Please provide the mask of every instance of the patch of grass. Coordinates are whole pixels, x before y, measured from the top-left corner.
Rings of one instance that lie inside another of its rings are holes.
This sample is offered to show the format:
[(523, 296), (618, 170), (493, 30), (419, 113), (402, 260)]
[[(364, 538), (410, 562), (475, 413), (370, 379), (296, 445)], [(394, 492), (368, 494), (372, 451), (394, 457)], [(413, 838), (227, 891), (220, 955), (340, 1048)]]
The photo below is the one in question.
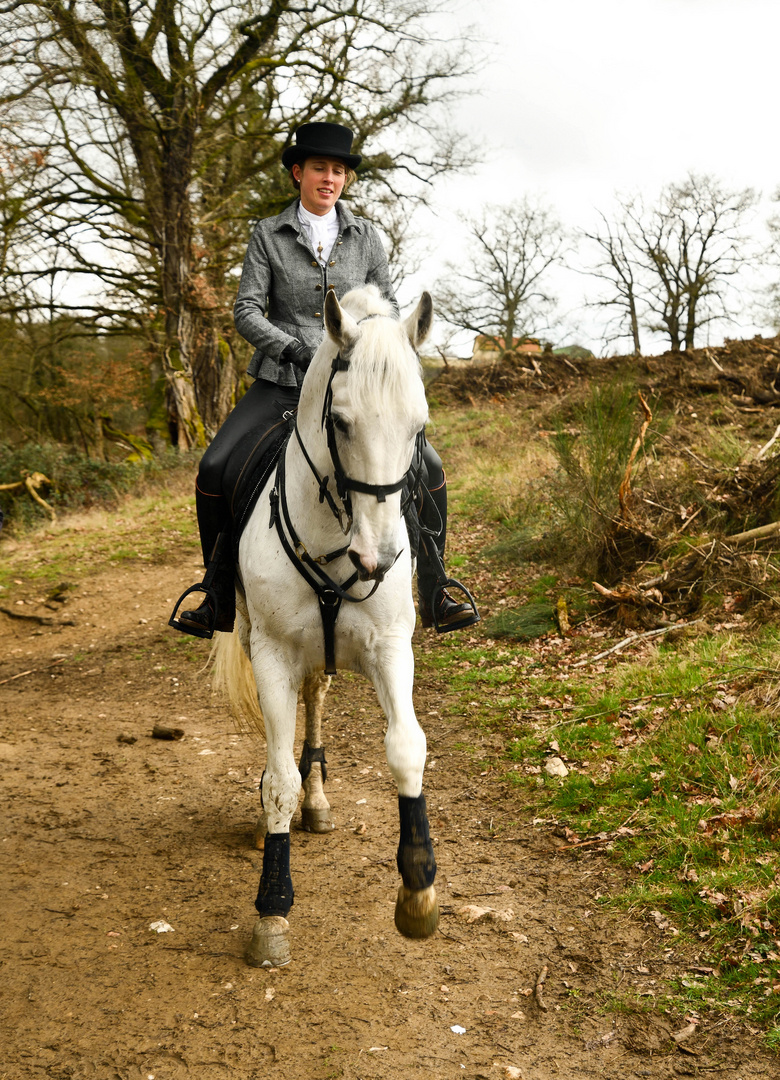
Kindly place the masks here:
[(514, 416), (486, 406), (465, 411), (453, 408), (437, 409), (428, 431), (431, 441), (446, 461), (450, 497), (457, 501), (459, 513), (466, 513), (479, 522), (509, 522), (515, 520), (518, 493), (534, 478), (545, 474), (553, 463), (548, 445), (537, 439), (518, 440)]
[[(0, 443), (0, 484), (11, 484), (35, 472), (43, 473), (52, 483), (40, 489), (40, 494), (57, 512), (98, 507), (117, 509), (129, 494), (150, 491), (172, 479), (185, 475), (194, 478), (197, 467), (196, 455), (183, 455), (170, 449), (151, 461), (133, 462), (110, 462), (87, 457), (73, 448), (51, 443), (35, 444), (29, 443), (16, 448)], [(49, 520), (46, 510), (28, 496), (26, 489), (3, 490), (2, 499), (5, 515), (4, 529), (18, 535)]]
[[(751, 642), (726, 633), (657, 649), (650, 658), (613, 668), (607, 684), (588, 673), (534, 668), (530, 653), (511, 653), (500, 643), (460, 650), (446, 662), (440, 655), (437, 661), (480, 729), (500, 735), (507, 778), (537, 816), (554, 816), (583, 839), (605, 834), (604, 849), (629, 871), (626, 890), (612, 902), (647, 917), (651, 911), (662, 913), (670, 927), (695, 940), (706, 955), (701, 964), (719, 969), (720, 978), (690, 978), (676, 988), (681, 1000), (738, 1010), (775, 1030), (780, 1016), (780, 722), (776, 709), (758, 708), (753, 698), (754, 680), (777, 670), (777, 628), (771, 628)], [(543, 765), (553, 751), (565, 760), (570, 774), (562, 779), (546, 776)]]
[(704, 454), (709, 459), (713, 460), (725, 468), (729, 469), (733, 468), (741, 462), (749, 451), (754, 449), (753, 444), (748, 440), (727, 429), (705, 429), (706, 437), (702, 444), (695, 447), (697, 453)]
[(774, 1026), (767, 1031), (766, 1038), (766, 1044), (772, 1050), (780, 1052), (780, 1027)]
[(62, 581), (75, 583), (99, 567), (141, 560), (149, 563), (164, 562), (172, 558), (180, 560), (184, 552), (196, 559), (200, 550), (193, 496), (179, 484), (171, 488), (160, 486), (154, 492), (127, 499), (118, 510), (65, 514), (55, 522), (42, 525), (33, 532), (12, 537), (3, 532), (0, 536), (0, 597), (7, 599), (30, 587), (44, 593)]
[(517, 640), (527, 640), (539, 637), (555, 629), (555, 619), (549, 602), (525, 604), (517, 609), (503, 611), (486, 622), (486, 629), (493, 637), (505, 637)]

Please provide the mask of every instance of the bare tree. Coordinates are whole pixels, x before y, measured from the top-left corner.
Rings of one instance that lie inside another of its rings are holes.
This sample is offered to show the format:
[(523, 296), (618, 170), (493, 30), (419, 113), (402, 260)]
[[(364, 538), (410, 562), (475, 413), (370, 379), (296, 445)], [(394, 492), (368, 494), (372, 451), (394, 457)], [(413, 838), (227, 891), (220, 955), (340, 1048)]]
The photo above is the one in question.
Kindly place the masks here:
[[(757, 304), (760, 316), (768, 319), (776, 332), (780, 332), (780, 283), (773, 281), (765, 288), (762, 301)], [(776, 212), (769, 218), (767, 225), (770, 236), (770, 243), (768, 248), (764, 253), (764, 261), (776, 272), (780, 270), (780, 212)], [(772, 198), (774, 203), (780, 203), (780, 187), (774, 194)]]
[(606, 231), (592, 236), (608, 254), (598, 274), (609, 279), (618, 292), (611, 300), (629, 312), (629, 293), (635, 316), (638, 305), (643, 308), (641, 322), (652, 331), (667, 334), (671, 349), (694, 348), (698, 332), (712, 323), (734, 315), (731, 307), (733, 282), (751, 257), (744, 228), (748, 213), (758, 200), (754, 190), (728, 191), (713, 176), (690, 174), (682, 183), (665, 186), (656, 204), (648, 207), (640, 197), (619, 200), (619, 217)]
[(631, 336), (634, 356), (641, 356), (640, 323), (640, 291), (636, 276), (638, 268), (635, 264), (624, 218), (611, 222), (601, 213), (602, 226), (592, 233), (584, 232), (585, 238), (597, 244), (600, 249), (599, 261), (589, 272), (609, 283), (609, 292), (601, 298), (587, 302), (587, 306), (592, 307), (616, 309), (616, 313), (606, 326), (606, 340), (613, 341), (626, 336)]
[(515, 337), (537, 333), (547, 328), (556, 300), (547, 289), (546, 280), (549, 269), (561, 262), (567, 246), (567, 240), (561, 225), (552, 210), (539, 202), (527, 197), (511, 205), (487, 207), (479, 217), (461, 216), (467, 228), (467, 242), (464, 246), (464, 257), (456, 263), (447, 263), (448, 279), (438, 293), (437, 304), (440, 313), (452, 325), (485, 337), (502, 350), (511, 350)]
[[(23, 152), (45, 152), (47, 178), (40, 193), (46, 212), (40, 239), (51, 276), (80, 283), (58, 296), (57, 311), (106, 330), (145, 335), (165, 391), (165, 416), (173, 441), (182, 448), (202, 444), (216, 429), (234, 400), (240, 373), (229, 311), (251, 218), (278, 211), (287, 200), (279, 158), (295, 127), (312, 119), (334, 118), (356, 131), (356, 149), (366, 149), (366, 177), (378, 190), (403, 192), (460, 163), (451, 140), (436, 127), (434, 106), (453, 91), (464, 68), (464, 50), (435, 48), (425, 30), (426, 0), (327, 0), (313, 4), (300, 0), (206, 0), (196, 4), (177, 0), (0, 0), (0, 98), (5, 140)], [(369, 152), (390, 136), (403, 148), (391, 158)]]

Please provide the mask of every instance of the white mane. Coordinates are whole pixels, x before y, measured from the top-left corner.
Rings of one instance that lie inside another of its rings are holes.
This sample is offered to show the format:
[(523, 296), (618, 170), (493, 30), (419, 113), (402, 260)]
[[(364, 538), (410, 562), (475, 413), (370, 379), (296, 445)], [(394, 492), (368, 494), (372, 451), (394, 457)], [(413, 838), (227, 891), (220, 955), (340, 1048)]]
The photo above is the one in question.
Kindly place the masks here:
[(381, 295), (377, 287), (371, 283), (349, 291), (340, 302), (342, 307), (358, 322), (370, 315), (376, 315), (393, 317), (396, 313), (393, 305)]
[(349, 352), (348, 384), (353, 401), (359, 406), (379, 394), (387, 403), (390, 410), (411, 397), (422, 378), (421, 366), (418, 358), (411, 346), (405, 329), (393, 305), (381, 296), (376, 286), (367, 285), (346, 294), (340, 305), (360, 324), (360, 335), (355, 345)]

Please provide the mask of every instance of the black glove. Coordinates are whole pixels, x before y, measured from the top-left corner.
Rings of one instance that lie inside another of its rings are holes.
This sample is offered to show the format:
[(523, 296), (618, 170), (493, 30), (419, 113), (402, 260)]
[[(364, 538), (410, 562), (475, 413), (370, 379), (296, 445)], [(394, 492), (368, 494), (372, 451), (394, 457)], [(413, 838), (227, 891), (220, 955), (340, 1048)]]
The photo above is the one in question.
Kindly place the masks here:
[(305, 372), (309, 366), (315, 351), (313, 348), (295, 340), (285, 347), (280, 356), (280, 361), (291, 363)]

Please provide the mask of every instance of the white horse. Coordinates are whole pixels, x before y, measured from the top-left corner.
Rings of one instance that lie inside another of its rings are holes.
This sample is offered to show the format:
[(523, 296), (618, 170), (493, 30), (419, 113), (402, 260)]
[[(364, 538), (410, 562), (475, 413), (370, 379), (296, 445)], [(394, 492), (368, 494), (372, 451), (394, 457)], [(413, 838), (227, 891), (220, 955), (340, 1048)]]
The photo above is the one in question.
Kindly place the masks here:
[[(255, 686), (247, 694), (246, 675), (253, 676), (267, 740), (267, 764), (261, 787), (267, 830), (257, 908), (260, 915), (245, 957), (253, 966), (278, 966), (290, 961), (288, 913), (294, 896), (289, 870), (290, 825), (304, 781), (303, 826), (319, 833), (333, 827), (322, 785), (325, 765), (320, 736), (321, 705), (335, 668), (350, 669), (371, 679), (386, 718), (385, 754), (399, 793), (400, 837), (397, 859), (401, 880), (395, 912), (396, 927), (407, 937), (430, 937), (439, 922), (434, 882), (436, 868), (422, 789), (427, 740), (415, 716), (412, 698), (414, 666), (411, 638), (415, 623), (412, 589), (413, 564), (402, 510), (403, 484), (422, 444), (427, 407), (417, 352), (432, 325), (432, 301), (425, 292), (413, 314), (402, 323), (372, 285), (347, 293), (341, 305), (330, 291), (324, 305), (326, 334), (304, 378), (294, 432), (283, 451), (279, 468), (260, 498), (240, 539), (237, 633), (217, 636), (215, 678), (235, 698), (254, 699)], [(306, 737), (300, 768), (294, 757), (297, 696), (302, 686), (306, 709)]]

